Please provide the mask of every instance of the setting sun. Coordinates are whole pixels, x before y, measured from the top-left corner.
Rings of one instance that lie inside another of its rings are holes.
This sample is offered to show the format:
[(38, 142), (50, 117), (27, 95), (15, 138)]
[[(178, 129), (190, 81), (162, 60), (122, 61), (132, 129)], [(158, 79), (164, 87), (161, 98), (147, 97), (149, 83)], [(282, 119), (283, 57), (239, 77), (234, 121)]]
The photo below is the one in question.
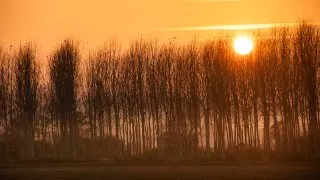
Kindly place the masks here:
[(250, 53), (251, 51), (252, 53), (253, 47), (253, 40), (251, 38), (244, 36), (239, 36), (241, 37), (237, 37), (234, 42), (234, 48), (237, 53), (241, 55), (246, 55)]

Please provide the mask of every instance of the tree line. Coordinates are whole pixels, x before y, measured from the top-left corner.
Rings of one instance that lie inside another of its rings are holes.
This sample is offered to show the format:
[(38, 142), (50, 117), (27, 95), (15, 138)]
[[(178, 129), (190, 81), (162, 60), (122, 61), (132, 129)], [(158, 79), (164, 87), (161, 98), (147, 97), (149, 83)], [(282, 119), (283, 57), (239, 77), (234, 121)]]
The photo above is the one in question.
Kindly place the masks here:
[(292, 28), (283, 27), (270, 30), (271, 36), (260, 38), (256, 37), (254, 51), (245, 57), (235, 54), (232, 45), (232, 38), (220, 38), (208, 40), (203, 42), (193, 41), (185, 45), (172, 42), (163, 44), (152, 41), (139, 40), (132, 42), (128, 48), (124, 50), (114, 41), (109, 42), (104, 48), (89, 53), (86, 57), (82, 56), (77, 42), (69, 39), (64, 41), (45, 59), (40, 59), (37, 55), (33, 44), (28, 43), (14, 51), (0, 48), (0, 159), (68, 158), (75, 159), (117, 159), (121, 160), (142, 158), (154, 160), (164, 160), (169, 158), (212, 159), (263, 159), (310, 158), (319, 157), (320, 149), (319, 93), (320, 33), (319, 27), (306, 23), (301, 23), (298, 27)]

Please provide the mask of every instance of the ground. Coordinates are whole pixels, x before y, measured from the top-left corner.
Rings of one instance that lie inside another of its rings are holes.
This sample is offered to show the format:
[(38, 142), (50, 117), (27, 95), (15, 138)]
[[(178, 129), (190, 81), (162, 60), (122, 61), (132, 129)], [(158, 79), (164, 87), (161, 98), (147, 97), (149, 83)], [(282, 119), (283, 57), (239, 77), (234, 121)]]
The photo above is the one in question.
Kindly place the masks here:
[(78, 179), (83, 180), (110, 179), (114, 180), (135, 179), (157, 179), (186, 180), (196, 179), (201, 180), (206, 180), (213, 179), (217, 180), (224, 179), (243, 179), (247, 180), (256, 179), (260, 180), (269, 179), (274, 179), (278, 180), (283, 179), (287, 180), (310, 179), (320, 179), (320, 165), (307, 163), (245, 163), (204, 163), (195, 165), (190, 163), (188, 164), (165, 164), (161, 163), (157, 164), (141, 163), (138, 164), (132, 163), (121, 164), (117, 163), (99, 163), (75, 164), (66, 163), (64, 164), (36, 164), (2, 165), (0, 168), (0, 180), (13, 179), (29, 179), (38, 180), (42, 179), (51, 180), (61, 180)]

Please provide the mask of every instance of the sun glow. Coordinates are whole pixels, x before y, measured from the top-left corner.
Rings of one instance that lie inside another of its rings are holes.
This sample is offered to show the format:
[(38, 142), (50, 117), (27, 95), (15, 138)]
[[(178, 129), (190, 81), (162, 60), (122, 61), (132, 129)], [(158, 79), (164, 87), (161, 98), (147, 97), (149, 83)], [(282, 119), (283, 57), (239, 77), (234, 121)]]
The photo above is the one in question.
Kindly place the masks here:
[(254, 44), (253, 46), (253, 40), (250, 38), (246, 36), (238, 36), (240, 37), (236, 37), (234, 42), (234, 46), (235, 52), (241, 55), (246, 55), (252, 52)]

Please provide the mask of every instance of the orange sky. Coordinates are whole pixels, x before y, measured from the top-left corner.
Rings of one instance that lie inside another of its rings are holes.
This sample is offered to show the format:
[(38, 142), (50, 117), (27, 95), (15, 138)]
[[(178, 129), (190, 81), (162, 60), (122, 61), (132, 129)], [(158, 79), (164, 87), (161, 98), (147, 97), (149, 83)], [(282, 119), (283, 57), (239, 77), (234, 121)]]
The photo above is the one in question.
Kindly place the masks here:
[[(125, 43), (131, 38), (142, 36), (156, 36), (169, 38), (173, 33), (161, 29), (219, 25), (237, 24), (241, 24), (297, 22), (299, 18), (314, 21), (320, 21), (320, 0), (0, 0), (0, 43), (6, 45), (11, 44), (16, 45), (21, 42), (32, 41), (36, 42), (39, 47), (46, 50), (56, 46), (58, 42), (67, 37), (72, 37), (81, 41), (82, 43), (87, 42), (92, 46), (96, 46), (106, 41), (111, 37), (116, 37), (120, 42)], [(183, 32), (174, 32), (175, 36), (183, 35)]]

